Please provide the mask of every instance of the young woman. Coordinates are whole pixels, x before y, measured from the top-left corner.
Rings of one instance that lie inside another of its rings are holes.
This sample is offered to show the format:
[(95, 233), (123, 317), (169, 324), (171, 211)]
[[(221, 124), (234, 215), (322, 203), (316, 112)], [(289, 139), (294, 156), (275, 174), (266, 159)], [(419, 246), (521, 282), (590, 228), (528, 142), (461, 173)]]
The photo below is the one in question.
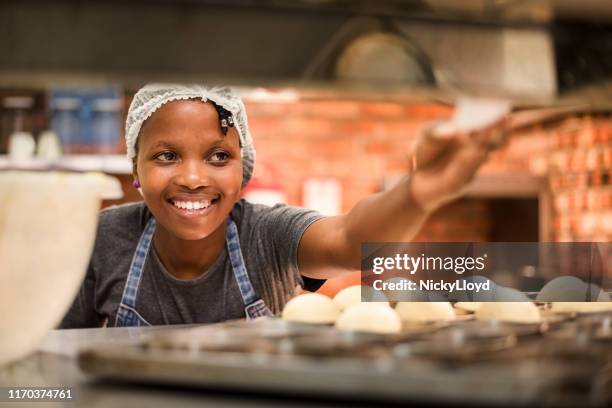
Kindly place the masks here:
[(109, 326), (130, 326), (212, 322), (278, 314), (304, 278), (325, 279), (360, 268), (360, 246), (361, 242), (409, 241), (429, 214), (443, 203), (455, 198), (486, 158), (500, 124), (470, 135), (453, 134), (442, 137), (421, 137), (414, 153), (418, 169), (391, 190), (364, 198), (347, 215), (324, 217), (314, 211), (281, 205), (270, 207), (252, 204), (240, 199), (241, 190), (251, 178), (255, 155), (244, 106), (241, 100), (227, 88), (159, 84), (145, 86), (135, 96), (128, 113), (126, 132), (128, 155), (133, 161), (134, 186), (141, 191), (144, 202), (112, 207), (101, 212), (95, 246), (86, 278), (74, 303), (62, 322), (62, 328)]

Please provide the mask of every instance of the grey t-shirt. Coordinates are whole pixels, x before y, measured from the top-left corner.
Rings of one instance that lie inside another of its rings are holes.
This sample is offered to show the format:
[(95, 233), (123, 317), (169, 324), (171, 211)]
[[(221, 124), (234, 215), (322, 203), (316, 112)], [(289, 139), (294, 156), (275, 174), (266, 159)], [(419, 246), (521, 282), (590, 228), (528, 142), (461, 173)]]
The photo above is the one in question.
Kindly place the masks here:
[[(232, 211), (232, 217), (238, 228), (240, 243), (246, 267), (255, 291), (274, 313), (278, 313), (293, 294), (297, 285), (301, 285), (302, 281), (297, 265), (297, 254), (299, 242), (305, 230), (322, 215), (314, 211), (281, 205), (270, 207), (240, 200)], [(244, 304), (225, 248), (208, 271), (196, 279), (187, 281), (176, 279), (165, 269), (152, 246), (144, 267), (136, 300), (136, 310), (151, 325), (174, 324), (209, 323), (245, 317)], [(95, 245), (85, 280), (72, 306), (61, 323), (60, 328), (98, 327), (106, 321), (113, 327), (135, 248), (146, 224), (152, 215), (144, 203), (134, 203), (114, 207), (101, 211)]]

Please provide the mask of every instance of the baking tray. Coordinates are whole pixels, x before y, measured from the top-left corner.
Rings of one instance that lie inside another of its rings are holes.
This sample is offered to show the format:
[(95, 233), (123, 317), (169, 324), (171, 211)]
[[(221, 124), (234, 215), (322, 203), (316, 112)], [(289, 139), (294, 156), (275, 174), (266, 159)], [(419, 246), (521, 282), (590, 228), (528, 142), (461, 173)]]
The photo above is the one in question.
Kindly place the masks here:
[(512, 326), (469, 321), (390, 336), (373, 334), (339, 331), (331, 327), (292, 323), (272, 318), (265, 318), (252, 321), (238, 321), (185, 329), (169, 328), (145, 342), (137, 342), (127, 347), (86, 350), (80, 354), (79, 363), (84, 372), (97, 379), (246, 391), (276, 394), (352, 400), (419, 402), (446, 404), (471, 404), (536, 406), (549, 404), (595, 406), (599, 404), (588, 392), (591, 383), (596, 383), (605, 365), (605, 356), (612, 357), (612, 349), (603, 347), (602, 360), (569, 358), (546, 351), (559, 340), (542, 334), (521, 337)]

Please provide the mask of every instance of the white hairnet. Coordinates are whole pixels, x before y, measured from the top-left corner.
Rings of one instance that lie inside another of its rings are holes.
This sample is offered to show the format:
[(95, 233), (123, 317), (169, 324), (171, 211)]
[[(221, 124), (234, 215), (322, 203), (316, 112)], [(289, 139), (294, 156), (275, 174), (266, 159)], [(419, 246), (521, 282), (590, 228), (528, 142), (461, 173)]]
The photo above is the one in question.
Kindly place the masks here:
[(240, 140), (243, 169), (243, 187), (247, 184), (252, 175), (255, 161), (255, 152), (252, 138), (249, 132), (246, 111), (243, 103), (239, 96), (228, 87), (213, 87), (201, 85), (161, 84), (147, 84), (136, 93), (128, 111), (126, 123), (126, 133), (127, 155), (132, 160), (136, 155), (135, 147), (140, 130), (145, 120), (166, 103), (177, 100), (198, 99), (205, 102), (209, 100), (231, 112)]

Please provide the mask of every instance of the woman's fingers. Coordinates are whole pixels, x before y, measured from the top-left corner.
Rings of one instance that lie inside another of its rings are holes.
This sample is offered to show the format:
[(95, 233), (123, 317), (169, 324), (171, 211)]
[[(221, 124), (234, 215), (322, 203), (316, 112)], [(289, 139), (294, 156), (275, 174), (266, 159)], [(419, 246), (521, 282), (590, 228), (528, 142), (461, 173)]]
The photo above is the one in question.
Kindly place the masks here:
[(429, 210), (436, 208), (460, 195), (463, 189), (473, 178), (481, 164), (485, 161), (489, 151), (478, 144), (472, 142), (459, 148), (452, 148), (444, 155), (436, 159), (414, 172), (413, 193), (421, 207)]
[(492, 125), (478, 131), (472, 132), (471, 136), (473, 140), (482, 145), (489, 150), (493, 150), (503, 146), (507, 142), (509, 133), (508, 130), (509, 117), (504, 117), (497, 121)]
[(448, 127), (446, 123), (435, 122), (422, 130), (417, 138), (413, 148), (414, 163), (417, 168), (421, 168), (433, 160), (445, 153), (455, 141), (457, 134), (454, 132), (448, 133)]
[(487, 152), (497, 149), (502, 146), (507, 142), (509, 133), (508, 130), (509, 117), (505, 116), (484, 128), (469, 133), (456, 131), (452, 128), (452, 124), (447, 122), (437, 122), (424, 129), (418, 136), (413, 149), (413, 170), (421, 168), (435, 160), (439, 160), (447, 155), (448, 160), (452, 160), (452, 155), (448, 154), (450, 150), (460, 150), (475, 144), (479, 146)]

